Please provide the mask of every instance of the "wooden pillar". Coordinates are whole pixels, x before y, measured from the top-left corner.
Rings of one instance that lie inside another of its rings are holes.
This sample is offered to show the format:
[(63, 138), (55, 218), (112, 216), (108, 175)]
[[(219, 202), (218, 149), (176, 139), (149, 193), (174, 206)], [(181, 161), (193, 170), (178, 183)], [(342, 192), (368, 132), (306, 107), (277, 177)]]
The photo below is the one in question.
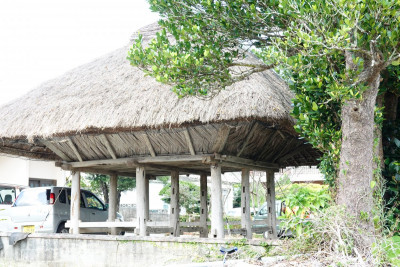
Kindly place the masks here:
[(268, 215), (267, 219), (268, 223), (268, 226), (272, 226), (268, 232), (268, 236), (267, 234), (268, 239), (276, 239), (277, 237), (277, 231), (276, 227), (277, 223), (276, 216), (275, 193), (274, 171), (270, 170), (266, 172), (267, 184), (267, 193), (266, 198), (268, 211)]
[(222, 193), (221, 170), (221, 166), (216, 164), (211, 166), (211, 223), (211, 233), (214, 238), (224, 238), (225, 234), (224, 234), (223, 211)]
[(71, 194), (70, 217), (71, 224), (70, 233), (75, 234), (79, 234), (80, 209), (80, 200), (81, 196), (80, 191), (80, 172), (74, 172), (72, 176)]
[(200, 237), (208, 237), (208, 232), (207, 219), (208, 215), (207, 202), (207, 175), (205, 174), (201, 174), (200, 179), (200, 227), (202, 228), (200, 231)]
[(173, 230), (172, 229), (171, 235), (176, 236), (180, 236), (179, 217), (179, 172), (177, 171), (172, 171), (171, 174), (171, 191), (170, 212), (170, 226)]
[(252, 229), (251, 225), (250, 206), (250, 190), (249, 173), (249, 169), (242, 169), (241, 186), (241, 227), (246, 230), (246, 238), (248, 239), (252, 239)]
[(137, 167), (136, 170), (136, 188), (137, 202), (136, 206), (137, 214), (137, 233), (141, 236), (146, 236), (147, 232), (146, 225), (145, 213), (146, 205), (146, 194), (145, 175), (145, 171), (144, 167)]
[[(117, 184), (118, 178), (117, 174), (114, 174), (110, 175), (110, 189), (108, 215), (108, 221), (113, 222), (114, 222), (116, 218), (117, 204)], [(111, 233), (112, 235), (116, 235), (117, 233), (116, 228), (114, 227), (112, 228), (111, 229)]]
[(146, 195), (145, 202), (145, 217), (146, 221), (150, 220), (150, 216), (149, 203), (149, 183), (150, 177), (146, 176), (145, 183), (145, 197)]

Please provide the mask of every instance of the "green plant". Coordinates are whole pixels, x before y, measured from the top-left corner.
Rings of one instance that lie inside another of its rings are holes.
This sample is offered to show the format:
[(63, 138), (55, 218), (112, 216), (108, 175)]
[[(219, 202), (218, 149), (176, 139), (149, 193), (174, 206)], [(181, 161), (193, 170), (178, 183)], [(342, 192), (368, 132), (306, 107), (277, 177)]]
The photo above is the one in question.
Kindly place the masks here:
[(305, 227), (309, 225), (306, 218), (312, 216), (316, 212), (329, 206), (331, 201), (327, 186), (325, 186), (310, 184), (303, 185), (299, 184), (289, 184), (284, 186), (282, 192), (279, 194), (279, 198), (285, 202), (286, 207), (285, 211), (280, 218), (282, 220), (281, 227), (284, 229), (290, 229), (296, 236), (300, 236), (303, 232)]

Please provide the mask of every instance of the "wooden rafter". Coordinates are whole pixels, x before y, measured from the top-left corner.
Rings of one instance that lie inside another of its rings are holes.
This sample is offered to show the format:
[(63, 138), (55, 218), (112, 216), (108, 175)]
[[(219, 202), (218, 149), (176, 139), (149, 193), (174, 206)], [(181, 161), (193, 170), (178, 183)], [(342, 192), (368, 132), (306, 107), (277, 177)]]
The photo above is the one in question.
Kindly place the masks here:
[(288, 153), (279, 159), (278, 162), (280, 164), (282, 163), (288, 159), (298, 154), (299, 153), (304, 152), (302, 151), (306, 149), (303, 147), (299, 149), (300, 145), (301, 146), (305, 144), (301, 143), (299, 145), (294, 148), (292, 152)]
[(271, 162), (275, 162), (285, 151), (286, 153), (287, 148), (290, 147), (291, 143), (292, 145), (293, 140), (296, 140), (293, 138), (291, 138), (277, 154), (271, 161)]
[(147, 133), (145, 132), (143, 135), (146, 145), (152, 157), (156, 157), (156, 154), (152, 145), (149, 138)]
[(239, 157), (242, 153), (246, 147), (250, 139), (253, 135), (255, 130), (256, 130), (257, 122), (255, 122), (252, 126), (251, 130), (249, 132), (246, 137), (246, 138), (243, 143), (241, 147), (236, 156)]
[(230, 129), (232, 129), (227, 125), (223, 125), (225, 126), (222, 126), (218, 133), (218, 135), (216, 139), (216, 143), (214, 145), (212, 149), (215, 153), (222, 153), (222, 152), (224, 149), (228, 139), (230, 133)]
[(52, 151), (62, 159), (65, 161), (71, 161), (71, 159), (63, 152), (54, 145), (51, 141), (44, 140), (40, 140), (40, 142)]
[(67, 137), (68, 143), (71, 148), (76, 156), (80, 162), (83, 162), (83, 160), (75, 145), (70, 137)]
[(264, 148), (259, 154), (257, 158), (257, 160), (264, 158), (264, 156), (271, 148), (274, 144), (273, 142), (274, 138), (278, 135), (277, 131), (273, 131), (273, 133), (265, 137), (269, 139), (268, 140), (264, 147)]
[(196, 155), (194, 147), (192, 141), (190, 134), (187, 128), (184, 131), (184, 133), (187, 145), (189, 149), (191, 155)]
[(113, 159), (117, 159), (117, 157), (114, 149), (108, 139), (106, 135), (104, 134), (102, 134), (99, 136), (102, 141), (106, 147), (109, 153)]

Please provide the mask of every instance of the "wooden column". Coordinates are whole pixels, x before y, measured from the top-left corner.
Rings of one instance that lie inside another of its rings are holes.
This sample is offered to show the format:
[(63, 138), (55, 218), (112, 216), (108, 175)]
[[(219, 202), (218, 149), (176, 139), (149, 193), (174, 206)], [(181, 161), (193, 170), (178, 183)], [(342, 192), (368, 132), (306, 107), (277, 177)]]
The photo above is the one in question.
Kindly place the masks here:
[(248, 239), (252, 239), (251, 217), (250, 214), (250, 190), (249, 173), (249, 169), (242, 169), (241, 186), (241, 227), (246, 230), (246, 238)]
[(207, 175), (205, 174), (201, 174), (200, 179), (200, 227), (202, 228), (200, 232), (200, 237), (208, 237), (208, 232), (207, 219), (208, 215), (207, 202)]
[(71, 224), (70, 233), (75, 234), (79, 234), (80, 209), (80, 178), (80, 172), (74, 172), (72, 176), (71, 194), (70, 217)]
[[(113, 222), (114, 222), (116, 218), (117, 204), (117, 185), (118, 177), (116, 174), (112, 174), (111, 176), (110, 174), (110, 188), (108, 214), (108, 221)], [(112, 235), (116, 235), (117, 234), (115, 226), (114, 228), (111, 228), (111, 233)]]
[(272, 226), (268, 232), (268, 236), (267, 234), (268, 239), (276, 239), (277, 237), (277, 231), (276, 227), (277, 223), (276, 216), (275, 193), (274, 171), (270, 170), (266, 172), (267, 184), (267, 193), (266, 198), (268, 211), (268, 215), (267, 219), (268, 223), (268, 226)]
[(223, 211), (222, 193), (221, 170), (221, 166), (216, 164), (211, 166), (211, 233), (214, 238), (224, 238), (224, 234)]
[(146, 176), (145, 183), (145, 197), (146, 195), (145, 202), (145, 218), (147, 222), (150, 218), (149, 201), (149, 183), (150, 177)]
[(137, 233), (141, 236), (146, 236), (147, 232), (146, 225), (145, 213), (146, 205), (146, 194), (145, 175), (145, 171), (144, 167), (137, 167), (136, 170), (136, 189), (137, 201), (136, 205), (137, 215)]
[(177, 171), (172, 171), (171, 174), (171, 191), (170, 212), (170, 226), (173, 230), (172, 229), (171, 235), (176, 236), (180, 236), (179, 217), (179, 172)]

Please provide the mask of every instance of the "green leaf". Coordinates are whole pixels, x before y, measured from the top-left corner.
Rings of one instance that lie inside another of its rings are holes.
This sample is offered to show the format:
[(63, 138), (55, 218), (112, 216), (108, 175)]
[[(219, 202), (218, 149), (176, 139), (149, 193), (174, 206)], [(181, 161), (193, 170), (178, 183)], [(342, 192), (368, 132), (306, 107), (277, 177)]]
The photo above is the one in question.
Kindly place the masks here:
[(400, 65), (400, 60), (395, 60), (397, 61), (393, 61), (391, 64), (394, 66), (396, 66)]
[(370, 186), (372, 190), (376, 185), (376, 181), (371, 181)]
[(318, 109), (318, 107), (316, 103), (314, 101), (312, 104), (312, 109), (315, 111), (319, 110)]
[(394, 138), (394, 141), (397, 147), (400, 147), (400, 140), (399, 140), (396, 138)]

